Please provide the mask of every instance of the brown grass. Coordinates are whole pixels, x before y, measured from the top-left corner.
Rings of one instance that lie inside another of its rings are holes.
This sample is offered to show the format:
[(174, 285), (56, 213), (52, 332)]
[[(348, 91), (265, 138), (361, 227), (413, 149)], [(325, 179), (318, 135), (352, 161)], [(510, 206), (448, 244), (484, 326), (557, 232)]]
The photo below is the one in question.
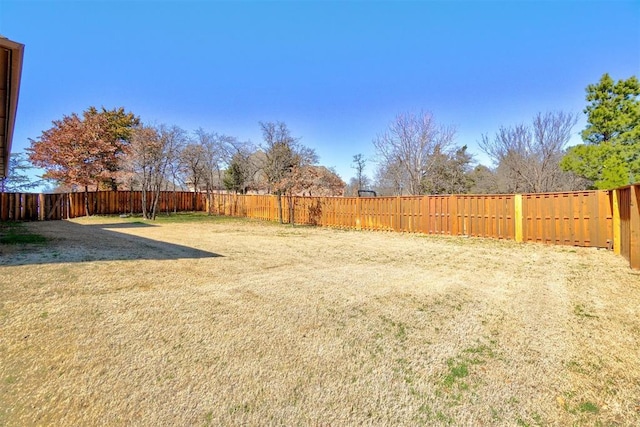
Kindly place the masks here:
[(0, 424), (13, 425), (617, 425), (640, 425), (640, 274), (629, 269), (624, 259), (602, 250), (522, 244), (503, 241), (305, 228), (236, 220), (163, 221), (149, 226), (118, 218), (91, 218), (77, 220), (28, 224), (29, 230), (51, 238), (45, 246), (0, 245)]

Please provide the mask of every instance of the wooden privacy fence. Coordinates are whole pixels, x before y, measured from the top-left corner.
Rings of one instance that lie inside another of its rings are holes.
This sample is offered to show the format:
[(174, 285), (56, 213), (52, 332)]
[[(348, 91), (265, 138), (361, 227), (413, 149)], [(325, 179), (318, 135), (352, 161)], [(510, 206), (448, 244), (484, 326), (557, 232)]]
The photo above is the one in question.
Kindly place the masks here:
[[(282, 222), (368, 230), (381, 230), (509, 239), (517, 241), (613, 249), (627, 258), (633, 268), (640, 269), (640, 184), (611, 191), (591, 191), (531, 194), (416, 196), (365, 198), (305, 197), (282, 197)], [(215, 194), (207, 210), (215, 214), (278, 221), (277, 197), (269, 195), (247, 195)]]
[(531, 194), (522, 195), (522, 241), (542, 242), (552, 244), (604, 248), (613, 249), (613, 241), (611, 191), (585, 191), (583, 192)]
[[(97, 192), (81, 193), (46, 194), (6, 193), (0, 193), (0, 220), (5, 221), (11, 220), (20, 221), (56, 220), (80, 217), (87, 215), (86, 206), (89, 205), (89, 214), (119, 214), (138, 213), (142, 212), (142, 193), (138, 191), (101, 191)], [(158, 212), (166, 212), (203, 211), (205, 207), (205, 200), (203, 194), (190, 192), (161, 192), (158, 204)]]
[[(626, 258), (633, 268), (640, 269), (640, 184), (609, 191), (592, 191), (532, 194), (408, 196), (369, 198), (315, 197), (282, 197), (283, 222), (365, 230), (382, 230), (507, 239), (518, 241), (603, 248), (612, 249)], [(272, 195), (241, 195), (214, 193), (208, 200), (204, 194), (189, 192), (162, 192), (158, 206), (159, 212), (178, 211), (207, 211), (213, 214), (277, 221), (279, 217), (277, 197)], [(0, 220), (52, 220), (78, 217), (86, 215), (85, 193), (43, 194), (0, 193)], [(117, 192), (104, 191), (87, 193), (90, 214), (113, 214), (138, 213), (142, 211), (142, 192), (123, 191)]]
[[(369, 230), (380, 230), (497, 238), (557, 244), (607, 248), (612, 247), (612, 210), (609, 191), (586, 191), (584, 192), (513, 195), (509, 194), (491, 195), (410, 196), (367, 198), (305, 197), (283, 197), (283, 221), (287, 223), (306, 224)], [(255, 218), (278, 221), (277, 196), (216, 194), (209, 209), (213, 213), (221, 215)], [(293, 221), (289, 218), (293, 204)]]
[(640, 269), (640, 184), (636, 184), (618, 189), (612, 191), (613, 227), (614, 233), (613, 240), (614, 244), (613, 248), (615, 253), (623, 255), (629, 261), (632, 268), (636, 269)]

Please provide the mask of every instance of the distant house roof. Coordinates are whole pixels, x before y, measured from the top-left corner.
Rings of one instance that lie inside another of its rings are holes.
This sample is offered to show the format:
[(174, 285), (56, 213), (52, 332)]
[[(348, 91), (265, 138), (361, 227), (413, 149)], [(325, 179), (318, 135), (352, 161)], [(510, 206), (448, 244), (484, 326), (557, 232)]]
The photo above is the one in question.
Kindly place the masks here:
[(23, 59), (24, 45), (0, 36), (0, 178), (4, 178), (8, 174), (9, 164), (9, 157), (11, 149), (15, 121)]

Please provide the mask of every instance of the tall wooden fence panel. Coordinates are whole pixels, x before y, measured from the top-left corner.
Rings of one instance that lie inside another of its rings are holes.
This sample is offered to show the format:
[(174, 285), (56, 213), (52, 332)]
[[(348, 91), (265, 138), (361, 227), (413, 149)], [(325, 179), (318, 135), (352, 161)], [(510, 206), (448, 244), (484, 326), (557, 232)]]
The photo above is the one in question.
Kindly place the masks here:
[(18, 221), (38, 220), (37, 208), (38, 204), (38, 194), (8, 193), (0, 193), (0, 220), (5, 221), (13, 220)]
[[(350, 198), (351, 203), (355, 206), (356, 215), (351, 225), (357, 229), (370, 230), (387, 231), (398, 230), (399, 221), (396, 220), (395, 216), (398, 209), (398, 202), (397, 198), (386, 197), (382, 198), (367, 198), (357, 199)], [(328, 226), (336, 226), (333, 224), (329, 223)], [(326, 209), (330, 209), (329, 205)]]
[(423, 197), (403, 197), (399, 199), (398, 213), (399, 215), (399, 222), (398, 226), (400, 231), (407, 232), (423, 232), (425, 225), (427, 216), (426, 205)]
[(452, 196), (452, 230), (451, 234), (478, 237), (487, 237), (503, 239), (515, 239), (515, 220), (514, 195), (504, 195), (464, 195)]
[[(349, 198), (349, 202), (354, 208), (356, 213), (360, 212), (349, 225), (353, 228), (364, 230), (370, 230), (385, 231), (394, 229), (393, 212), (395, 208), (393, 205), (393, 198)], [(336, 226), (333, 221), (325, 224), (329, 226)], [(331, 209), (328, 205), (327, 209)]]
[(613, 241), (612, 224), (612, 205), (609, 191), (586, 191), (582, 192), (531, 194), (522, 195), (523, 209), (523, 240), (553, 244), (591, 247), (612, 248)]
[(635, 185), (630, 187), (631, 191), (630, 215), (630, 219), (629, 248), (630, 246), (629, 260), (632, 267), (636, 269), (640, 269), (640, 185)]
[(613, 249), (626, 258), (629, 262), (632, 268), (640, 269), (640, 185), (634, 185), (614, 190), (614, 205), (619, 221), (616, 221), (614, 232), (616, 237), (616, 244)]
[[(137, 213), (142, 212), (142, 194), (138, 191), (102, 191), (98, 192), (80, 193), (46, 194), (8, 193), (0, 193), (0, 221), (20, 221), (57, 220), (80, 217), (87, 215), (87, 205), (89, 214), (114, 214)], [(203, 211), (205, 206), (203, 194), (188, 192), (161, 192), (158, 204), (158, 212), (164, 212)]]

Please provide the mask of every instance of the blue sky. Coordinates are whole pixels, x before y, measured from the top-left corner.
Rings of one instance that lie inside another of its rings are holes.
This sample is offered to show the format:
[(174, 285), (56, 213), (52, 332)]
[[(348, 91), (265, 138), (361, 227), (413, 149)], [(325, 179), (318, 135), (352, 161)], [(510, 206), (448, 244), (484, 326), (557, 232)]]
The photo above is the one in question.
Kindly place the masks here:
[(351, 166), (353, 154), (362, 153), (371, 160), (366, 173), (374, 175), (372, 138), (384, 131), (398, 112), (431, 111), (438, 122), (458, 128), (456, 144), (468, 146), (479, 162), (489, 163), (476, 147), (482, 134), (494, 134), (498, 128), (528, 121), (538, 112), (562, 110), (581, 114), (572, 143), (580, 143), (579, 132), (584, 126), (585, 88), (607, 72), (616, 80), (640, 74), (640, 1), (429, 1), (411, 2), (327, 1), (235, 2), (191, 1), (22, 1), (0, 0), (0, 34), (26, 45), (13, 151), (21, 151), (56, 119), (91, 106), (124, 107), (150, 123), (176, 124), (190, 131), (199, 127), (261, 144), (259, 121), (284, 121), (303, 144), (315, 149), (323, 165), (334, 167), (345, 181), (355, 174)]

